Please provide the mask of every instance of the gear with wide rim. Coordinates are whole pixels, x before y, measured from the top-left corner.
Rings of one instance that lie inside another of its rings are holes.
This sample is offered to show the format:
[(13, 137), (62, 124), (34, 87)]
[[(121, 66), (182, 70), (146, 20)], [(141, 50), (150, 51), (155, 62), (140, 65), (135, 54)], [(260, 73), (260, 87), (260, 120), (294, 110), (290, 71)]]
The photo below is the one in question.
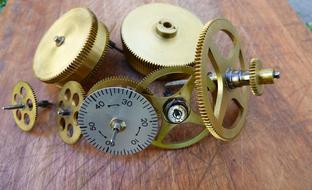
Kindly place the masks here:
[(99, 22), (93, 12), (86, 8), (74, 8), (66, 13), (55, 22), (45, 34), (42, 38), (38, 46), (34, 57), (33, 68), (36, 77), (43, 82), (63, 84), (70, 80), (81, 81), (92, 76), (93, 70), (97, 68), (97, 66), (103, 59), (108, 47), (109, 37), (109, 33), (106, 27), (103, 23)]
[(20, 109), (17, 109), (12, 111), (16, 124), (21, 130), (25, 131), (29, 131), (33, 128), (35, 123), (37, 119), (38, 111), (37, 99), (34, 91), (30, 85), (26, 82), (22, 81), (19, 81), (14, 87), (12, 93), (12, 99), (11, 101), (12, 105), (24, 105), (24, 108)]
[[(147, 88), (150, 84), (158, 79), (167, 75), (176, 74), (187, 74), (189, 78), (188, 78), (186, 83), (182, 86), (180, 90), (174, 94), (169, 96), (158, 96), (150, 94), (145, 96), (148, 98), (159, 113), (161, 117), (162, 122), (161, 123), (161, 127), (158, 135), (152, 144), (157, 147), (169, 149), (173, 149), (184, 148), (192, 145), (196, 143), (205, 137), (209, 134), (208, 130), (205, 128), (199, 133), (195, 136), (191, 138), (176, 142), (163, 142), (165, 138), (173, 128), (177, 127), (180, 124), (175, 124), (168, 122), (164, 113), (163, 108), (165, 104), (169, 99), (176, 98), (182, 98), (185, 100), (186, 104), (191, 105), (191, 99), (192, 93), (194, 86), (194, 69), (191, 67), (169, 67), (157, 70), (146, 76), (139, 84), (141, 87)], [(198, 125), (205, 126), (201, 119), (200, 115), (190, 108), (190, 112), (188, 118), (182, 123), (192, 123)], [(206, 87), (212, 90), (215, 89), (215, 84), (211, 81), (206, 82)]]
[(66, 83), (65, 83), (60, 92), (59, 93), (57, 105), (57, 128), (59, 135), (64, 142), (68, 144), (74, 144), (80, 139), (81, 135), (81, 131), (77, 121), (78, 113), (79, 110), (82, 102), (85, 97), (85, 92), (79, 82), (74, 81), (70, 81)]
[[(211, 133), (215, 137), (222, 140), (230, 140), (238, 135), (244, 125), (246, 117), (248, 104), (248, 96), (247, 85), (240, 88), (229, 89), (226, 84), (225, 73), (239, 61), (240, 66), (242, 70), (246, 70), (243, 55), (240, 46), (238, 34), (232, 24), (228, 20), (221, 18), (217, 18), (207, 23), (204, 27), (197, 43), (195, 63), (195, 73), (197, 96), (197, 100), (199, 105), (200, 113), (207, 128)], [(231, 39), (234, 45), (228, 57), (223, 57), (215, 43), (213, 38), (217, 32), (224, 31)], [(210, 91), (205, 87), (208, 79), (207, 75), (208, 71), (207, 64), (211, 64), (216, 72), (217, 82), (217, 93), (216, 102), (213, 106), (208, 98)], [(230, 128), (223, 127), (223, 122), (229, 103), (232, 99), (239, 106), (239, 113), (235, 121)]]
[(151, 92), (146, 88), (141, 87), (138, 82), (134, 80), (124, 76), (111, 76), (113, 77), (108, 77), (99, 81), (90, 88), (92, 89), (89, 90), (87, 95), (89, 95), (98, 90), (103, 88), (110, 87), (122, 87), (126, 88), (133, 89), (139, 93), (151, 94)]
[(201, 21), (194, 15), (188, 11), (180, 7), (162, 3), (154, 3), (141, 6), (130, 12), (125, 18), (122, 24), (121, 31), (121, 37), (123, 44), (126, 57), (130, 65), (137, 71), (144, 75), (146, 75), (152, 71), (161, 68), (159, 67), (176, 66), (185, 66), (193, 63), (197, 37), (203, 25)]

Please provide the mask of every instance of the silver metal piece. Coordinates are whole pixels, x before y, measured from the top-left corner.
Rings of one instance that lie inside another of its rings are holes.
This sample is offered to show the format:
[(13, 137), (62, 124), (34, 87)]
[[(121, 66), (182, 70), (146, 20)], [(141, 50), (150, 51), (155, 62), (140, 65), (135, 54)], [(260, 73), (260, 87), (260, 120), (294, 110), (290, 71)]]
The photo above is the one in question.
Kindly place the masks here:
[[(5, 110), (23, 109), (24, 109), (26, 105), (29, 107), (30, 107), (34, 106), (30, 103), (31, 104), (19, 104), (13, 105), (3, 106), (2, 109)], [(52, 103), (50, 103), (50, 102), (46, 100), (41, 100), (43, 101), (40, 101), (37, 103), (38, 107), (49, 107), (47, 106), (52, 105)]]
[(158, 132), (158, 119), (156, 111), (148, 100), (140, 94), (130, 89), (119, 87), (111, 87), (98, 90), (86, 97), (80, 109), (78, 116), (78, 122), (84, 137), (86, 137), (87, 141), (99, 150), (110, 153), (114, 155), (124, 155), (136, 153), (142, 150), (152, 143)]
[(71, 111), (66, 109), (62, 109), (58, 111), (57, 114), (63, 116), (69, 116), (71, 113)]
[(234, 70), (229, 69), (226, 73), (225, 76), (226, 82), (228, 86), (228, 87), (232, 89), (237, 87), (248, 86), (249, 84), (250, 79), (249, 75), (250, 76), (248, 71)]
[(280, 78), (280, 72), (276, 71), (274, 71), (273, 74), (273, 78), (278, 79)]
[(175, 105), (171, 107), (170, 107), (167, 114), (167, 118), (168, 118), (170, 122), (175, 123), (180, 123), (184, 121), (187, 117), (188, 116), (187, 111), (185, 107), (181, 105)]
[(168, 121), (171, 123), (175, 123), (176, 124), (181, 123), (186, 120), (189, 114), (188, 108), (184, 100), (182, 99), (171, 99), (165, 104), (164, 111), (164, 112)]
[[(164, 84), (165, 88), (175, 87), (177, 86), (181, 86), (185, 84), (187, 80), (188, 79), (183, 79), (179, 80), (171, 81)], [(216, 81), (217, 79), (216, 74), (211, 72), (210, 71), (207, 75), (212, 81)]]
[(57, 47), (60, 47), (65, 41), (65, 37), (63, 36), (55, 36), (54, 39), (54, 41)]
[(15, 105), (10, 105), (2, 107), (3, 110), (8, 110), (21, 109), (25, 108), (25, 105), (23, 104), (17, 104)]
[(111, 127), (113, 131), (113, 134), (110, 141), (111, 143), (111, 145), (115, 145), (115, 141), (117, 134), (118, 133), (125, 129), (126, 127), (126, 123), (122, 120), (115, 118), (113, 118), (110, 124)]

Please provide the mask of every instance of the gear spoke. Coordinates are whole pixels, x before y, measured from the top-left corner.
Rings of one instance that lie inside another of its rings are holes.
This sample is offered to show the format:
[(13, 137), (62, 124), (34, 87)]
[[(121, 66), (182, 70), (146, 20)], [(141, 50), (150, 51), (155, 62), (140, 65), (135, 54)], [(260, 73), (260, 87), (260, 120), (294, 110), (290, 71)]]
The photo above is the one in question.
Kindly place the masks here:
[(203, 125), (203, 123), (200, 115), (194, 111), (192, 110), (191, 109), (188, 119), (184, 122), (189, 123), (191, 123), (199, 125)]
[(190, 101), (192, 94), (192, 90), (194, 87), (194, 83), (195, 79), (194, 76), (191, 76), (187, 81), (182, 87), (174, 96), (179, 96), (183, 95), (183, 98), (188, 102)]
[[(78, 111), (85, 97), (85, 92), (81, 85), (78, 82), (74, 81), (70, 81), (66, 83), (65, 83), (61, 90), (59, 94), (57, 108), (56, 110), (66, 110), (68, 114), (64, 115), (60, 113), (62, 112), (58, 112), (57, 117), (58, 125), (57, 129), (60, 137), (65, 143), (69, 144), (73, 144), (77, 143), (81, 136), (81, 132), (80, 128), (76, 119)], [(69, 130), (69, 126), (71, 126), (71, 132), (67, 131)], [(62, 120), (66, 123), (60, 123), (61, 119)]]
[(159, 131), (158, 135), (155, 140), (155, 141), (159, 142), (163, 142), (164, 139), (169, 133), (173, 128), (177, 126), (177, 124), (173, 124), (166, 122), (168, 121), (163, 120), (162, 122), (165, 122), (162, 125), (162, 126)]

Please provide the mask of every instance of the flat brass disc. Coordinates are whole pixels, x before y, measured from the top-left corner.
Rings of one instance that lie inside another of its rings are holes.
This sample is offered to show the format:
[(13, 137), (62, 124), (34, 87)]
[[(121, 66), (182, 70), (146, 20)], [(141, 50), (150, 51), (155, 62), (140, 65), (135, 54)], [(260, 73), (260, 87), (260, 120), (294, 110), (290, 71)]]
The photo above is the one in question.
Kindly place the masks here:
[[(58, 97), (57, 110), (58, 111), (57, 118), (57, 128), (59, 135), (64, 142), (68, 144), (73, 144), (77, 142), (80, 138), (81, 136), (81, 131), (77, 121), (78, 113), (82, 103), (85, 96), (85, 92), (82, 87), (78, 82), (74, 81), (70, 81), (66, 83), (65, 83), (60, 92)], [(63, 112), (63, 115), (59, 113)]]
[(191, 64), (194, 62), (196, 43), (197, 39), (203, 25), (201, 21), (194, 15), (188, 11), (182, 8), (168, 4), (158, 3), (154, 3), (141, 6), (135, 9), (128, 14), (124, 20), (121, 27), (121, 36), (125, 51), (128, 61), (133, 68), (139, 72), (145, 75), (154, 70), (166, 66), (183, 66)]
[(49, 29), (42, 38), (38, 46), (34, 57), (33, 68), (36, 77), (42, 81), (50, 83), (64, 83), (70, 80), (80, 81), (88, 76), (88, 75), (93, 69), (106, 49), (108, 42), (108, 32), (106, 28), (102, 23), (98, 22), (93, 12), (86, 8), (74, 8), (69, 11), (59, 18)]
[(17, 109), (12, 111), (16, 124), (21, 130), (25, 131), (29, 131), (33, 128), (35, 123), (37, 119), (38, 108), (37, 104), (37, 100), (34, 91), (31, 86), (27, 83), (23, 81), (19, 81), (14, 87), (13, 89), (12, 96), (12, 105), (22, 104), (25, 107), (21, 109)]
[[(154, 106), (161, 117), (161, 127), (158, 135), (152, 143), (156, 147), (168, 149), (175, 149), (184, 148), (192, 145), (198, 142), (208, 135), (209, 131), (205, 127), (200, 115), (190, 108), (190, 113), (187, 119), (182, 123), (190, 123), (198, 125), (203, 126), (203, 130), (196, 135), (187, 139), (182, 140), (174, 142), (164, 142), (165, 138), (169, 135), (170, 131), (177, 127), (181, 124), (175, 124), (168, 122), (164, 113), (163, 110), (165, 104), (169, 99), (176, 98), (183, 98), (186, 102), (186, 104), (191, 105), (191, 98), (194, 87), (195, 78), (193, 74), (195, 70), (191, 67), (183, 66), (185, 67), (169, 67), (157, 70), (146, 76), (139, 84), (141, 87), (146, 88), (153, 82), (162, 77), (173, 74), (187, 74), (188, 78), (186, 82), (179, 91), (174, 94), (170, 96), (157, 96), (152, 94), (150, 95), (146, 95), (147, 99), (151, 101), (152, 105)], [(211, 81), (206, 83), (206, 88), (215, 89), (215, 84)]]
[[(241, 70), (246, 70), (246, 66), (240, 46), (240, 42), (238, 34), (233, 25), (228, 20), (221, 18), (217, 18), (207, 23), (204, 27), (197, 43), (195, 65), (195, 72), (196, 82), (195, 82), (197, 93), (197, 99), (201, 116), (207, 128), (213, 136), (219, 139), (227, 141), (232, 139), (238, 135), (244, 125), (246, 117), (248, 104), (248, 87), (244, 86), (240, 88), (231, 89), (227, 87), (225, 75), (228, 70), (235, 67), (235, 65), (238, 61)], [(223, 56), (215, 43), (214, 37), (216, 33), (221, 31), (225, 32), (231, 39), (234, 46), (230, 52), (228, 57)], [(207, 65), (211, 63), (216, 73), (217, 81), (217, 95), (215, 104), (209, 101), (210, 90), (205, 87), (209, 79), (206, 75), (211, 71)], [(230, 127), (223, 126), (223, 121), (229, 105), (232, 100), (236, 103), (239, 108), (239, 113), (234, 122)]]

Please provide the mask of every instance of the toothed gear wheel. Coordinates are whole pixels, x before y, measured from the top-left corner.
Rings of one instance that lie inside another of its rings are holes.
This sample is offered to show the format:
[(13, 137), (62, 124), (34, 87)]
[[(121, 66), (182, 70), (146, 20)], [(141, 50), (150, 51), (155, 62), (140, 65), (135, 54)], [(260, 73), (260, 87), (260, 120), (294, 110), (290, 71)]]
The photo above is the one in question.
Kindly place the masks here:
[(88, 96), (94, 92), (100, 89), (110, 87), (122, 87), (132, 89), (140, 93), (151, 94), (151, 92), (146, 88), (141, 87), (138, 82), (134, 80), (127, 77), (121, 76), (112, 76), (114, 77), (109, 77), (101, 80), (94, 84), (88, 92)]
[(182, 8), (168, 4), (158, 3), (154, 3), (141, 6), (135, 9), (128, 14), (124, 20), (121, 27), (121, 37), (123, 44), (125, 54), (129, 64), (137, 71), (144, 75), (162, 67), (175, 66), (185, 66), (193, 63), (197, 37), (200, 32), (203, 25), (201, 21), (194, 15), (188, 11)]
[(21, 104), (25, 107), (21, 109), (17, 109), (12, 111), (16, 125), (22, 130), (25, 131), (29, 131), (33, 128), (35, 123), (37, 119), (38, 111), (37, 99), (35, 93), (33, 89), (28, 83), (23, 81), (19, 81), (14, 87), (12, 93), (12, 105), (16, 105)]
[(86, 8), (74, 8), (67, 12), (52, 25), (42, 38), (38, 46), (34, 57), (33, 68), (35, 74), (38, 79), (44, 82), (51, 83), (57, 83), (62, 85), (68, 81), (74, 80), (79, 82), (84, 79), (86, 80), (92, 76), (98, 66), (102, 61), (108, 47), (109, 37), (109, 33), (106, 27), (103, 23), (99, 22), (93, 12)]
[[(191, 98), (194, 87), (195, 78), (193, 74), (194, 74), (194, 69), (191, 67), (182, 66), (178, 67), (169, 67), (160, 69), (153, 72), (145, 77), (139, 84), (141, 87), (146, 88), (152, 83), (158, 79), (167, 76), (167, 75), (178, 74), (188, 75), (188, 78), (185, 84), (181, 87), (179, 91), (172, 95), (168, 96), (159, 96), (152, 94), (146, 96), (148, 100), (152, 103), (161, 117), (161, 127), (158, 135), (152, 143), (154, 146), (167, 149), (175, 149), (184, 148), (192, 145), (198, 142), (208, 135), (209, 131), (205, 127), (200, 115), (191, 109)], [(163, 110), (167, 102), (172, 99), (181, 99), (181, 98), (185, 100), (186, 105), (189, 105), (189, 115), (184, 122), (177, 124), (169, 122), (166, 118), (166, 116)], [(182, 123), (190, 123), (201, 126), (203, 127), (202, 131), (192, 137), (186, 139), (174, 141), (166, 142), (165, 139), (174, 128), (178, 127)], [(215, 84), (211, 81), (207, 81), (206, 88), (212, 89), (212, 91), (216, 89)]]
[[(197, 99), (199, 106), (200, 113), (205, 125), (212, 135), (219, 139), (227, 141), (236, 137), (239, 133), (244, 125), (246, 119), (248, 103), (248, 87), (244, 86), (239, 88), (231, 89), (227, 87), (225, 76), (226, 72), (231, 68), (234, 68), (236, 63), (239, 62), (240, 69), (246, 70), (246, 67), (240, 45), (238, 34), (232, 24), (228, 20), (221, 18), (217, 18), (207, 23), (204, 27), (200, 35), (197, 45), (195, 59), (195, 77), (196, 81), (195, 84), (197, 92)], [(229, 35), (233, 43), (233, 47), (228, 57), (224, 57), (219, 50), (213, 38), (220, 31), (222, 31)], [(210, 90), (206, 88), (206, 84), (209, 79), (206, 75), (211, 72), (207, 64), (211, 64), (216, 72), (217, 82), (217, 95), (215, 103), (210, 102), (208, 97), (211, 92)], [(234, 123), (229, 127), (223, 126), (223, 121), (225, 117), (225, 114), (232, 100), (239, 108), (239, 113)]]
[(70, 81), (66, 83), (65, 83), (60, 92), (59, 93), (58, 99), (57, 110), (59, 112), (63, 112), (64, 115), (58, 113), (57, 116), (57, 128), (59, 135), (64, 142), (68, 144), (74, 144), (80, 139), (81, 135), (81, 131), (77, 121), (78, 113), (78, 112), (85, 97), (85, 92), (81, 85), (78, 82), (74, 81)]
[(252, 92), (255, 96), (259, 96), (262, 95), (264, 89), (262, 84), (260, 84), (259, 73), (262, 68), (262, 62), (258, 59), (252, 59), (250, 63), (249, 69), (250, 81), (250, 87)]

